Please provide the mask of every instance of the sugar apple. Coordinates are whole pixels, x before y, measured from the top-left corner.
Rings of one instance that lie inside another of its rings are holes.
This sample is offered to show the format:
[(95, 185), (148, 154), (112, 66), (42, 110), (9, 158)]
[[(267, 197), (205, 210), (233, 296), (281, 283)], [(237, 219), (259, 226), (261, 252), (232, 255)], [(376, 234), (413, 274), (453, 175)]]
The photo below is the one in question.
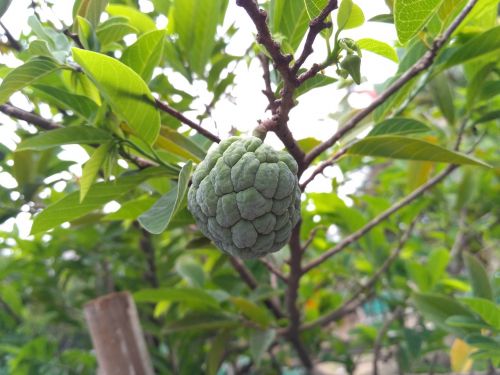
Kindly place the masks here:
[(238, 137), (230, 137), (215, 147), (197, 167), (192, 178), (192, 184), (188, 193), (188, 208), (193, 215), (200, 230), (221, 249), (228, 254), (245, 259), (257, 258), (279, 250), (288, 242), (292, 230), (300, 218), (300, 191), (297, 175), (297, 163), (287, 152), (275, 150), (260, 139), (255, 137), (244, 138)]

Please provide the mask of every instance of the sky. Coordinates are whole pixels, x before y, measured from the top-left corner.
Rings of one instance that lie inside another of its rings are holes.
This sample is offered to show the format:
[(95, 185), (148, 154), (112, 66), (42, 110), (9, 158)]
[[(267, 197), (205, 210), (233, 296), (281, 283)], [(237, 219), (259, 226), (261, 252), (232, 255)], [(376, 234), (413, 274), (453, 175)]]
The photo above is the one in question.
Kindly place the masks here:
[[(248, 66), (244, 62), (237, 65), (234, 72), (236, 74), (235, 85), (230, 91), (231, 98), (222, 98), (213, 109), (211, 118), (203, 122), (203, 126), (216, 133), (222, 138), (226, 137), (232, 126), (249, 135), (258, 122), (270, 116), (269, 112), (265, 112), (267, 100), (261, 91), (264, 87), (261, 67), (258, 61), (254, 61)], [(328, 115), (335, 111), (346, 91), (337, 89), (334, 85), (313, 90), (299, 98), (299, 105), (291, 111), (289, 126), (296, 139), (311, 137), (323, 140), (334, 134), (339, 124)], [(348, 103), (355, 108), (362, 108), (368, 105), (373, 98), (373, 85), (383, 82), (394, 74), (398, 64), (379, 56), (363, 51), (361, 70), (365, 82), (355, 88), (357, 93), (350, 95)], [(240, 29), (232, 38), (227, 48), (227, 52), (234, 55), (242, 55), (255, 38), (255, 28), (245, 11), (230, 0), (223, 30), (234, 22)], [(332, 191), (331, 178), (335, 177), (339, 182), (346, 181), (337, 193), (349, 204), (352, 202), (348, 196), (356, 191), (363, 182), (363, 171), (346, 177), (339, 168), (334, 166), (326, 169), (323, 176), (319, 176), (308, 186), (308, 191), (327, 192)], [(27, 19), (33, 12), (29, 7), (32, 0), (15, 0), (0, 20), (16, 39), (23, 33), (29, 33)], [(154, 74), (168, 74), (169, 79), (175, 86), (199, 97), (193, 104), (194, 111), (184, 114), (193, 119), (212, 99), (203, 82), (197, 82), (191, 86), (180, 74), (158, 69)], [(344, 31), (341, 35), (355, 40), (367, 37), (380, 40), (393, 45), (397, 37), (392, 25), (375, 22), (366, 22), (362, 27)], [(51, 10), (44, 0), (39, 0), (43, 15), (60, 29), (71, 24), (73, 1), (63, 0), (55, 0)], [(58, 176), (68, 180), (81, 175), (81, 166), (89, 157), (80, 146), (64, 146), (60, 155), (62, 159), (74, 161), (69, 173)], [(15, 134), (16, 122), (7, 116), (0, 114), (0, 142), (13, 149), (19, 140)], [(31, 215), (27, 212), (22, 212), (14, 219), (8, 221), (0, 226), (0, 230), (11, 231), (16, 225), (22, 237), (27, 238), (31, 225)], [(367, 20), (376, 15), (389, 12), (383, 0), (355, 0), (363, 10)], [(306, 67), (315, 62), (323, 61), (325, 54), (324, 43), (318, 38), (314, 52), (308, 60)], [(16, 93), (10, 99), (13, 104), (26, 110), (34, 109), (24, 95)], [(0, 171), (0, 186), (13, 189), (17, 183), (6, 171)], [(0, 63), (13, 67), (21, 64), (11, 55), (0, 55)], [(142, 12), (147, 13), (154, 8), (149, 0), (141, 0), (140, 4)], [(266, 142), (281, 149), (282, 143), (272, 134), (267, 137)], [(158, 28), (165, 27), (167, 21), (164, 16), (157, 20)], [(110, 203), (105, 209), (110, 212), (119, 208), (118, 203)], [(50, 109), (41, 107), (41, 115), (50, 119)], [(134, 43), (135, 37), (131, 35), (126, 38), (127, 43)], [(55, 188), (63, 190), (66, 185), (63, 181)], [(327, 68), (326, 73), (334, 73), (334, 68)]]

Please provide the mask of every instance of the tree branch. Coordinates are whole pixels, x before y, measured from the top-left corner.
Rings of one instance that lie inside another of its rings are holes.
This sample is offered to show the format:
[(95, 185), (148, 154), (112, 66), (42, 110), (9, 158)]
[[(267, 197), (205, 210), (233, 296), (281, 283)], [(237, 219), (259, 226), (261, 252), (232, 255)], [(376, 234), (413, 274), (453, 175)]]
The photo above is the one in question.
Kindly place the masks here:
[(272, 114), (276, 114), (276, 111), (279, 104), (276, 100), (276, 98), (271, 86), (271, 80), (269, 66), (269, 58), (263, 54), (259, 54), (258, 57), (261, 63), (263, 70), (263, 79), (265, 84), (265, 88), (262, 92), (268, 100), (269, 104), (267, 109), (270, 109)]
[(9, 43), (13, 49), (19, 52), (23, 50), (22, 45), (18, 42), (4, 25), (0, 20), (0, 26), (4, 31), (5, 36), (6, 36)]
[(300, 68), (309, 56), (313, 51), (312, 47), (316, 37), (322, 30), (331, 26), (332, 26), (331, 22), (325, 22), (325, 20), (328, 16), (333, 10), (337, 9), (338, 4), (338, 0), (329, 0), (328, 3), (318, 16), (312, 20), (309, 25), (309, 29), (303, 49), (301, 54), (292, 67), (292, 71), (296, 74)]
[(198, 132), (213, 142), (220, 143), (221, 139), (216, 135), (205, 129), (193, 121), (189, 119), (182, 114), (165, 103), (155, 98), (155, 101), (157, 108), (167, 113), (180, 121), (184, 124), (190, 127)]
[(25, 121), (38, 127), (44, 130), (52, 130), (57, 129), (62, 127), (62, 126), (50, 120), (48, 120), (32, 112), (29, 112), (9, 104), (2, 104), (0, 107), (0, 111), (5, 114), (11, 117), (21, 120)]
[(312, 361), (303, 344), (300, 338), (300, 312), (297, 305), (298, 299), (298, 293), (301, 275), (303, 274), (301, 268), (302, 250), (300, 242), (300, 231), (301, 223), (299, 222), (293, 230), (289, 243), (291, 255), (290, 262), (290, 273), (288, 279), (288, 285), (286, 302), (290, 321), (287, 330), (287, 336), (297, 352), (301, 361), (307, 370), (313, 367)]
[[(258, 282), (251, 273), (245, 266), (242, 261), (234, 257), (229, 256), (229, 259), (231, 264), (251, 290), (255, 290), (258, 286)], [(275, 301), (269, 298), (264, 299), (264, 303), (266, 306), (273, 314), (278, 320), (285, 317), (283, 312), (282, 312), (280, 307), (275, 303)]]
[(399, 305), (395, 310), (392, 316), (388, 319), (385, 322), (378, 333), (374, 344), (373, 359), (373, 375), (379, 375), (378, 368), (378, 363), (382, 347), (383, 340), (391, 325), (395, 321), (402, 315), (403, 309)]
[(305, 166), (309, 165), (312, 161), (324, 151), (333, 145), (348, 132), (355, 128), (363, 119), (373, 112), (376, 108), (382, 104), (391, 96), (417, 75), (432, 65), (439, 51), (445, 44), (463, 20), (470, 12), (478, 0), (470, 0), (457, 17), (444, 33), (434, 41), (430, 49), (408, 70), (404, 73), (372, 102), (368, 107), (358, 112), (349, 120), (330, 138), (313, 149), (305, 158)]
[(335, 246), (322, 254), (319, 257), (303, 267), (303, 272), (307, 272), (319, 265), (334, 255), (340, 252), (363, 236), (376, 226), (396, 212), (408, 205), (420, 196), (426, 191), (432, 188), (446, 177), (457, 168), (457, 165), (449, 165), (440, 173), (416, 189), (411, 193), (374, 218), (364, 226), (355, 232), (345, 238)]
[(287, 277), (278, 269), (268, 260), (263, 258), (259, 259), (259, 260), (269, 271), (280, 279), (284, 282), (287, 283), (288, 281)]
[(368, 290), (372, 289), (380, 278), (389, 268), (397, 258), (410, 237), (420, 216), (417, 216), (411, 223), (408, 228), (400, 239), (397, 246), (391, 253), (381, 266), (371, 277), (366, 283), (359, 287), (345, 303), (335, 310), (322, 316), (314, 321), (304, 324), (301, 328), (301, 330), (305, 330), (320, 326), (325, 326), (334, 321), (339, 319), (355, 310), (359, 306), (366, 301), (370, 294), (363, 296)]
[(327, 167), (332, 165), (337, 161), (343, 156), (345, 155), (348, 150), (347, 148), (342, 148), (328, 159), (319, 164), (309, 177), (302, 183), (300, 185), (302, 191), (304, 191), (306, 187), (309, 183), (313, 181), (316, 176), (324, 171)]
[(236, 4), (244, 9), (250, 17), (256, 27), (258, 33), (256, 39), (259, 44), (263, 45), (271, 57), (277, 69), (280, 73), (285, 81), (297, 84), (297, 79), (291, 70), (289, 65), (293, 58), (291, 55), (285, 55), (282, 53), (280, 45), (273, 39), (267, 24), (267, 14), (264, 10), (259, 8), (258, 3), (254, 0), (236, 0)]

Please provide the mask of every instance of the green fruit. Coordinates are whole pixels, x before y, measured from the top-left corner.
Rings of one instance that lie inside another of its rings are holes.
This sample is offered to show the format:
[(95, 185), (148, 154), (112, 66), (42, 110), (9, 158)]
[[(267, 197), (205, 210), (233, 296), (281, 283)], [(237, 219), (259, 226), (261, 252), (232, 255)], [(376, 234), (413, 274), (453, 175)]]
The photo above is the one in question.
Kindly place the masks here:
[(300, 219), (300, 189), (297, 176), (297, 163), (287, 152), (275, 150), (255, 137), (245, 138), (231, 137), (218, 144), (196, 168), (188, 194), (188, 208), (193, 215), (201, 231), (221, 249), (230, 255), (246, 259), (260, 257), (279, 250), (288, 242), (292, 230)]

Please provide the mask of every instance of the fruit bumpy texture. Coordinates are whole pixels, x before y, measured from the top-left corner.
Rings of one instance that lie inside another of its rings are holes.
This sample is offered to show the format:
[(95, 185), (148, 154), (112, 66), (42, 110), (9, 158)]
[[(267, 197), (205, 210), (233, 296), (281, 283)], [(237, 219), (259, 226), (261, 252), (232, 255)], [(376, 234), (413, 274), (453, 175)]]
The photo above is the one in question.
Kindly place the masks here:
[(287, 152), (275, 150), (255, 137), (244, 138), (231, 136), (209, 152), (203, 162), (198, 165), (192, 177), (192, 184), (188, 193), (188, 208), (195, 218), (198, 226), (205, 236), (212, 240), (220, 249), (233, 256), (245, 259), (257, 258), (279, 250), (289, 241), (292, 230), (300, 219), (300, 189), (297, 176), (297, 163)]

